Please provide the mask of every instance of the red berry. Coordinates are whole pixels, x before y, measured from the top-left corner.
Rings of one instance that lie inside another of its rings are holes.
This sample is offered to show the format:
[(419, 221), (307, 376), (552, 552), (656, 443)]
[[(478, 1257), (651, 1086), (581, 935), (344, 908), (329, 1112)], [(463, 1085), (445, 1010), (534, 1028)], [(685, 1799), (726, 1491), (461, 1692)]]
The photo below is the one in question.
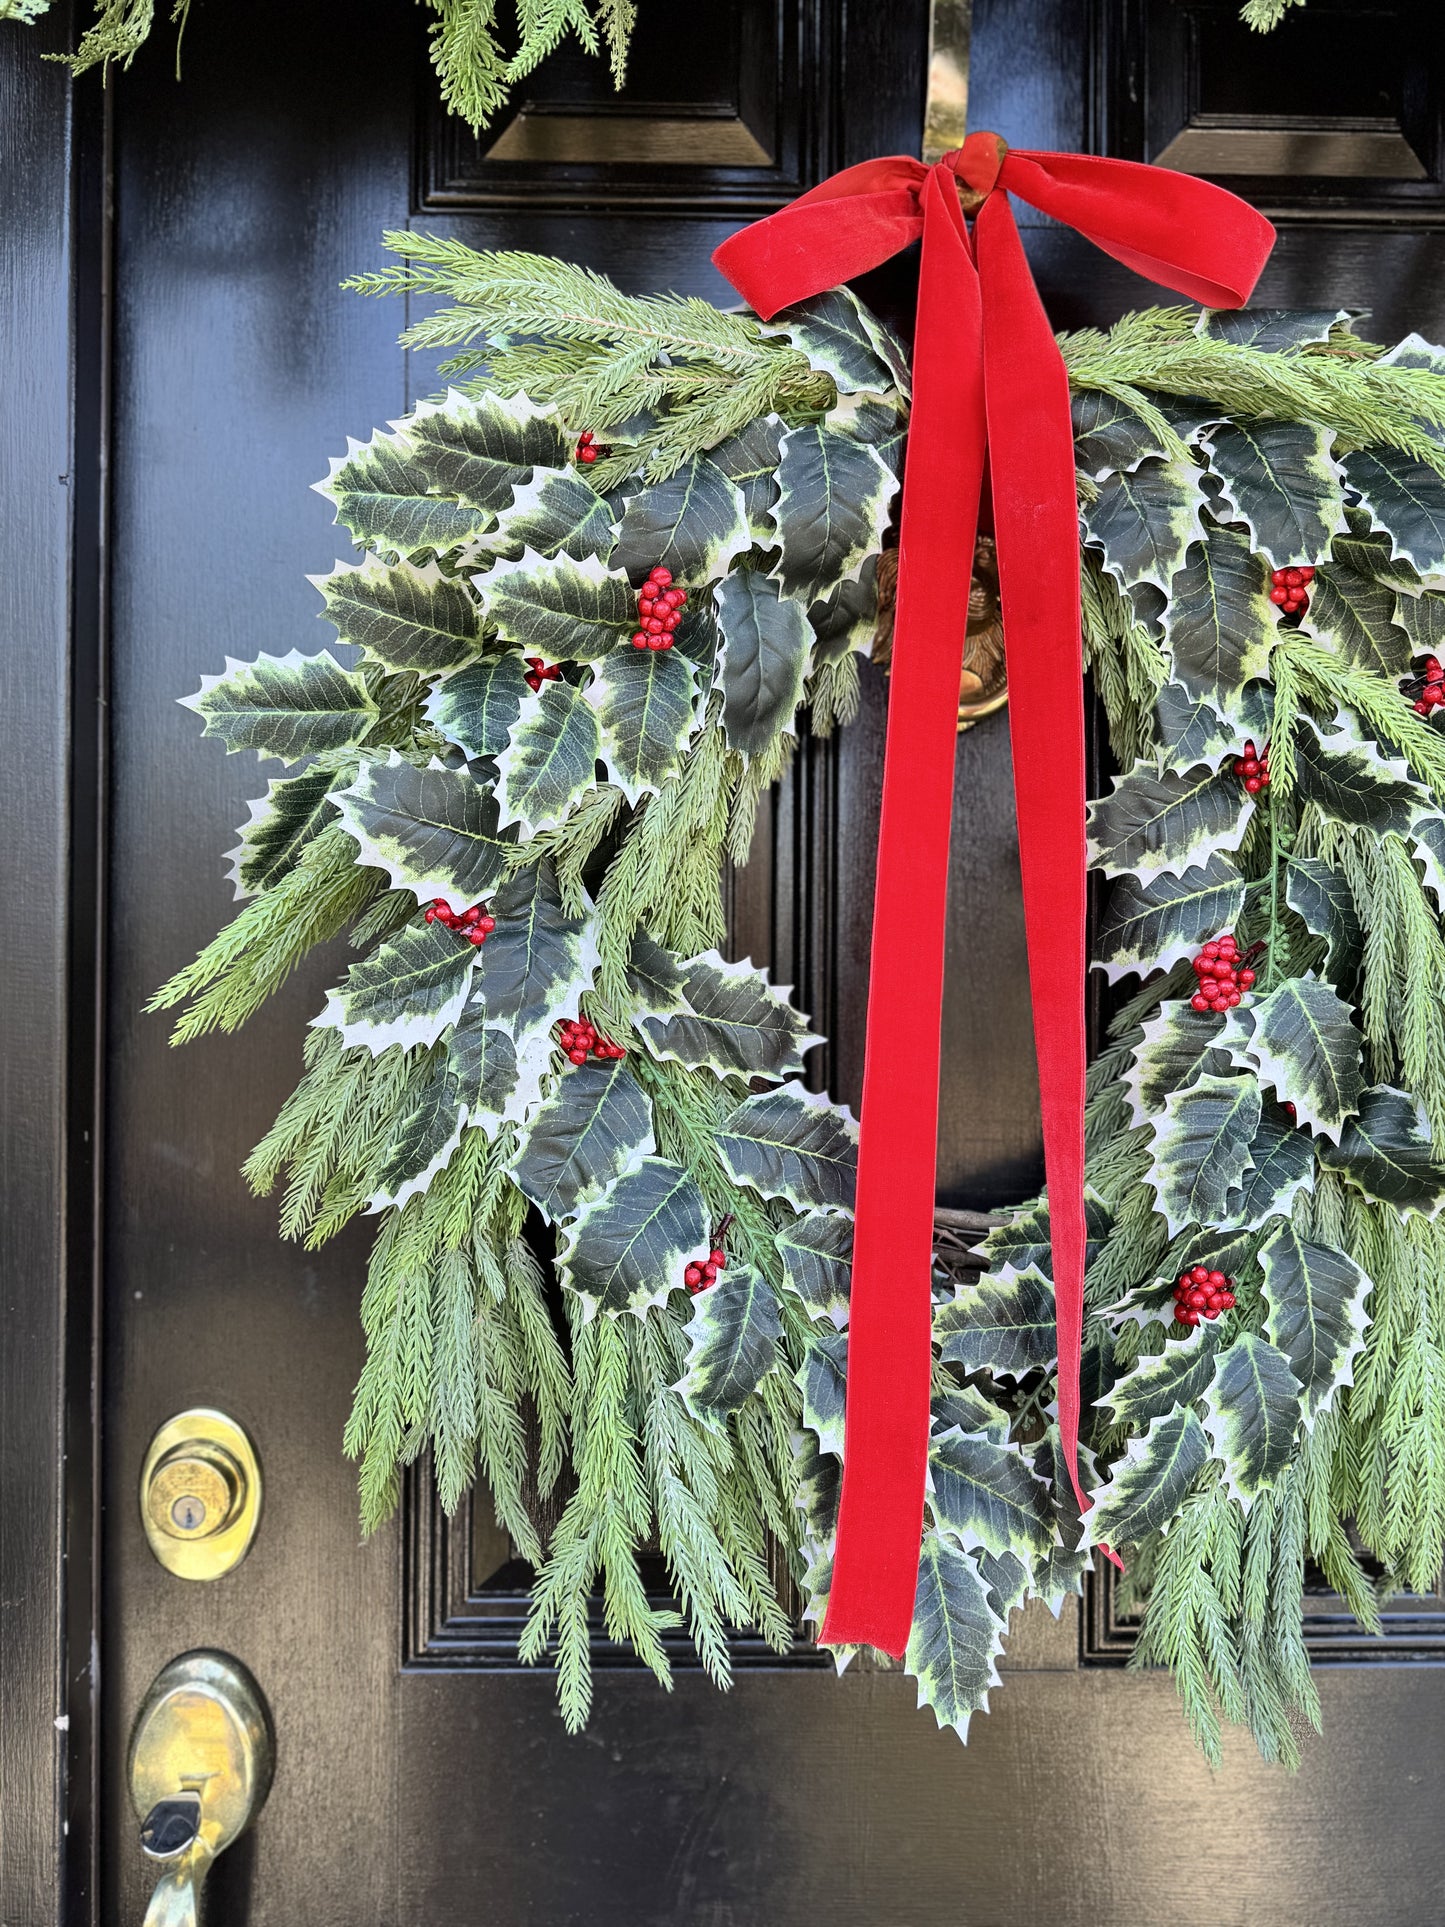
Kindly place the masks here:
[(1205, 1319), (1211, 1321), (1216, 1319), (1219, 1315), (1219, 1308), (1215, 1305), (1210, 1305), (1204, 1306), (1202, 1314)]
[(489, 914), (484, 914), (479, 920), (476, 927), (483, 935), (490, 935), (495, 928), (495, 919)]
[(1196, 993), (1191, 999), (1191, 1007), (1197, 1011), (1205, 1011), (1209, 1009), (1208, 1001), (1200, 994)]
[(593, 464), (598, 458), (598, 452), (595, 447), (588, 446), (578, 449), (578, 460), (584, 464)]
[(1248, 968), (1238, 972), (1237, 983), (1244, 989), (1250, 988), (1256, 980), (1256, 973)]
[(653, 581), (665, 588), (671, 585), (673, 578), (670, 570), (662, 565), (657, 565), (650, 571), (649, 580)]
[(637, 633), (632, 636), (631, 643), (634, 649), (643, 650), (649, 646), (649, 640), (645, 633)]
[(1301, 582), (1305, 584), (1312, 582), (1315, 574), (1315, 568), (1309, 565), (1305, 565), (1300, 567), (1298, 572)]
[(1188, 1326), (1195, 1326), (1199, 1321), (1199, 1312), (1191, 1307), (1183, 1307), (1177, 1311), (1176, 1316), (1179, 1321)]
[(488, 933), (477, 927), (465, 933), (469, 942), (475, 947), (479, 947), (485, 943)]
[(686, 1284), (690, 1288), (696, 1287), (701, 1281), (703, 1274), (702, 1266), (696, 1262), (687, 1264), (684, 1275)]
[(567, 1052), (570, 1061), (575, 1065), (583, 1065), (587, 1060), (587, 1053), (585, 1049), (575, 1048)]

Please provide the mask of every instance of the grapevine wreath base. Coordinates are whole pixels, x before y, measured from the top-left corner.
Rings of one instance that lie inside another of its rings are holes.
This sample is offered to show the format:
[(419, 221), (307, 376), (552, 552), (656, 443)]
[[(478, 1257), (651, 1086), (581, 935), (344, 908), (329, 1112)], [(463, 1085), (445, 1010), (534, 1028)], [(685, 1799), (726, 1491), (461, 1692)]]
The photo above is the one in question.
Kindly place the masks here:
[[(606, 1627), (666, 1680), (665, 1627), (684, 1622), (711, 1677), (728, 1682), (730, 1627), (791, 1641), (770, 1555), (780, 1545), (813, 1621), (825, 1608), (842, 1457), (855, 1124), (803, 1081), (808, 1025), (762, 968), (723, 957), (722, 865), (746, 857), (758, 798), (786, 767), (802, 709), (817, 734), (853, 716), (907, 423), (907, 364), (895, 340), (844, 290), (764, 324), (691, 300), (630, 298), (578, 268), (404, 235), (401, 265), (357, 285), (441, 302), (407, 339), (456, 349), (450, 391), (336, 461), (322, 491), (363, 551), (317, 584), (347, 653), (234, 661), (189, 701), (213, 737), (283, 763), (232, 852), (239, 915), (155, 1000), (185, 1007), (176, 1038), (241, 1024), (312, 945), (346, 934), (358, 952), (313, 1024), (303, 1080), (246, 1168), (259, 1190), (286, 1176), (282, 1230), (314, 1246), (362, 1211), (379, 1219), (362, 1309), (369, 1350), (349, 1428), (368, 1528), (394, 1507), (400, 1468), (428, 1446), (448, 1508), (479, 1473), (537, 1581), (521, 1656), (552, 1656), (568, 1725), (588, 1715), (588, 1599), (600, 1592)], [(1087, 656), (1120, 774), (1090, 810), (1091, 859), (1110, 880), (1094, 961), (1118, 991), (1089, 1083), (1085, 1462), (1093, 1504), (1082, 1523), (1058, 1461), (1047, 1200), (1010, 1207), (983, 1241), (978, 1272), (939, 1271), (930, 1484), (908, 1671), (939, 1721), (962, 1733), (987, 1698), (1011, 1613), (1035, 1595), (1057, 1611), (1103, 1544), (1122, 1551), (1142, 1627), (1136, 1662), (1171, 1666), (1197, 1740), (1217, 1756), (1221, 1717), (1247, 1723), (1266, 1757), (1292, 1761), (1318, 1709), (1300, 1628), (1307, 1559), (1370, 1628), (1389, 1589), (1431, 1587), (1445, 1552), (1445, 1174), (1432, 1147), (1445, 1131), (1445, 434), (1445, 353), (1415, 338), (1383, 353), (1342, 314), (1165, 310), (1061, 339), (1073, 391)], [(675, 1614), (648, 1601), (637, 1557), (655, 1539), (673, 1579)], [(536, 1522), (534, 1494), (566, 1496), (555, 1528)]]

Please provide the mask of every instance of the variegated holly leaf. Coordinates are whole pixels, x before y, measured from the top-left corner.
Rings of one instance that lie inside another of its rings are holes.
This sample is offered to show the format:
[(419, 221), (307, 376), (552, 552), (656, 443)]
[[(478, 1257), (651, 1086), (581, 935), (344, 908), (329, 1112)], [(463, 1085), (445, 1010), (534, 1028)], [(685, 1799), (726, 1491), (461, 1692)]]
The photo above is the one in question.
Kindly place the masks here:
[(1411, 779), (1405, 762), (1385, 755), (1373, 742), (1344, 728), (1325, 733), (1302, 719), (1296, 734), (1296, 784), (1301, 796), (1338, 821), (1371, 830), (1375, 833), (1407, 835), (1416, 814), (1434, 808), (1426, 792)]
[[(1057, 1423), (1051, 1423), (1033, 1449), (1033, 1466), (1050, 1488), (1055, 1526), (1055, 1543), (1034, 1564), (1031, 1580), (1032, 1591), (1046, 1603), (1056, 1620), (1066, 1598), (1083, 1596), (1083, 1576), (1093, 1567), (1092, 1553), (1084, 1543), (1084, 1528), (1061, 1445)], [(1099, 1481), (1092, 1453), (1081, 1445), (1077, 1458), (1077, 1467), (1085, 1493), (1093, 1492)]]
[(1036, 1475), (1021, 1449), (954, 1427), (930, 1439), (928, 1456), (929, 1510), (939, 1533), (966, 1551), (980, 1549), (997, 1557), (1012, 1550), (1035, 1557), (1046, 1551), (1054, 1537), (1049, 1486)]
[(1327, 966), (1336, 982), (1348, 991), (1358, 976), (1363, 953), (1363, 932), (1349, 886), (1342, 872), (1320, 858), (1290, 857), (1286, 864), (1285, 901), (1311, 932), (1328, 940)]
[(599, 1313), (615, 1317), (628, 1313), (640, 1316), (682, 1286), (686, 1264), (702, 1256), (707, 1246), (707, 1209), (697, 1182), (681, 1167), (663, 1158), (649, 1157), (620, 1176), (600, 1197), (590, 1203), (564, 1234), (557, 1261), (560, 1278), (580, 1298), (586, 1322)]
[(1436, 1157), (1422, 1104), (1414, 1096), (1388, 1085), (1378, 1085), (1361, 1092), (1358, 1114), (1346, 1123), (1336, 1146), (1324, 1140), (1318, 1148), (1321, 1163), (1349, 1179), (1366, 1196), (1404, 1211), (1416, 1211), (1435, 1218), (1445, 1198), (1445, 1169)]
[(484, 539), (489, 552), (515, 560), (528, 551), (550, 558), (563, 552), (578, 561), (594, 556), (605, 564), (611, 556), (615, 542), (612, 508), (580, 475), (571, 470), (541, 470), (514, 489), (511, 505), (500, 512), (495, 528)]
[(585, 698), (596, 711), (600, 732), (600, 754), (610, 778), (634, 804), (645, 794), (655, 794), (680, 765), (694, 722), (695, 672), (691, 663), (676, 649), (660, 651), (625, 649), (619, 650), (598, 665)]
[(814, 603), (807, 613), (815, 639), (813, 655), (817, 662), (828, 663), (841, 660), (851, 652), (869, 653), (876, 629), (878, 613), (877, 580), (877, 558), (871, 555), (865, 562), (858, 579), (840, 582), (826, 598)]
[(718, 1155), (734, 1180), (770, 1198), (782, 1198), (799, 1211), (821, 1206), (849, 1207), (853, 1204), (856, 1175), (858, 1130), (849, 1112), (794, 1081), (744, 1099), (721, 1124), (716, 1141)]
[(550, 858), (516, 873), (497, 889), (489, 904), (496, 928), (475, 953), (478, 961), (475, 997), (488, 1023), (507, 1027), (520, 1044), (531, 1032), (549, 1029), (591, 984), (597, 956), (589, 915), (572, 916), (565, 909)]
[(1445, 373), (1445, 349), (1413, 331), (1379, 358), (1379, 365), (1421, 370), (1438, 374)]
[(1375, 525), (1387, 534), (1396, 553), (1403, 556), (1421, 576), (1437, 576), (1445, 571), (1445, 477), (1422, 461), (1391, 448), (1378, 446), (1351, 451), (1345, 458), (1346, 480)]
[(644, 931), (640, 930), (634, 936), (626, 968), (627, 985), (640, 1006), (648, 1012), (663, 1014), (684, 1009), (682, 962), (674, 953), (660, 945)]
[(519, 1063), (513, 1037), (501, 1026), (488, 1026), (483, 1006), (470, 1001), (445, 1041), (449, 1066), (458, 1086), (470, 1126), (479, 1128), (500, 1122), (505, 1118), (519, 1119), (541, 1099), (536, 1074)]
[(1131, 473), (1147, 459), (1167, 460), (1174, 452), (1137, 412), (1116, 397), (1099, 391), (1087, 390), (1073, 394), (1071, 405), (1076, 467), (1085, 475), (1099, 481), (1111, 473)]
[(423, 705), (426, 717), (470, 758), (494, 758), (500, 755), (531, 691), (526, 679), (526, 665), (519, 651), (482, 659), (441, 680)]
[(1267, 558), (1273, 568), (1315, 563), (1327, 553), (1331, 535), (1345, 527), (1343, 473), (1332, 452), (1332, 431), (1304, 423), (1237, 421), (1212, 429), (1204, 441), (1212, 469), (1221, 482), (1224, 501), (1249, 530), (1253, 548)]
[(614, 650), (636, 624), (636, 597), (624, 575), (606, 568), (594, 555), (578, 561), (563, 552), (549, 559), (524, 549), (521, 560), (473, 577), (486, 617), (504, 639), (552, 661), (593, 662)]
[(524, 705), (497, 760), (496, 798), (501, 826), (518, 823), (525, 838), (561, 823), (596, 781), (596, 764), (601, 750), (597, 715), (579, 689), (559, 679), (544, 681), (536, 695)]
[(573, 1216), (623, 1174), (657, 1151), (650, 1108), (644, 1093), (621, 1059), (567, 1067), (557, 1079), (552, 1094), (531, 1117), (525, 1141), (510, 1174), (517, 1185), (551, 1223)]
[(900, 345), (847, 287), (839, 286), (779, 312), (771, 321), (758, 324), (763, 335), (788, 337), (814, 367), (830, 375), (841, 393), (884, 392), (895, 386), (907, 393), (908, 363)]
[(1225, 1077), (1206, 1071), (1186, 1091), (1170, 1091), (1155, 1129), (1146, 1179), (1172, 1238), (1192, 1224), (1209, 1225), (1225, 1222), (1229, 1193), (1241, 1181), (1260, 1116), (1262, 1094), (1251, 1076)]
[(1101, 550), (1105, 567), (1123, 587), (1148, 583), (1168, 596), (1175, 577), (1184, 566), (1189, 546), (1204, 539), (1200, 512), (1205, 503), (1199, 471), (1189, 460), (1177, 459), (1147, 459), (1129, 473), (1110, 472), (1100, 484), (1096, 498), (1081, 511), (1086, 541)]
[(1438, 907), (1445, 906), (1445, 820), (1434, 807), (1417, 815), (1408, 833), (1411, 853), (1423, 866), (1423, 880), (1426, 890), (1432, 894)]
[(178, 700), (204, 720), (203, 736), (221, 739), (229, 753), (248, 748), (288, 765), (310, 755), (329, 755), (360, 745), (377, 720), (378, 711), (359, 674), (344, 669), (328, 653), (307, 657), (294, 649), (283, 657), (263, 654), (250, 664), (228, 656), (223, 674), (202, 677), (198, 693)]
[(1252, 308), (1240, 310), (1204, 310), (1195, 326), (1197, 335), (1267, 352), (1288, 353), (1308, 344), (1326, 342), (1337, 325), (1346, 325), (1361, 317), (1361, 311), (1342, 309), (1290, 309)]
[(723, 640), (722, 688), (724, 697), (723, 726), (730, 746), (749, 757), (769, 749), (783, 733), (791, 731), (802, 695), (813, 635), (801, 604), (782, 596), (777, 581), (745, 568), (732, 573), (715, 591), (715, 603)]
[(1328, 982), (1312, 977), (1288, 978), (1274, 990), (1252, 1000), (1252, 1027), (1247, 1041), (1233, 1047), (1235, 1062), (1254, 1067), (1261, 1085), (1274, 1090), (1282, 1103), (1294, 1103), (1301, 1125), (1337, 1142), (1345, 1120), (1357, 1111), (1364, 1086), (1361, 1033), (1355, 1027), (1352, 1010)]
[(388, 564), (373, 555), (357, 568), (340, 565), (328, 576), (311, 578), (325, 600), (327, 619), (336, 627), (341, 641), (363, 648), (371, 659), (394, 671), (413, 670), (428, 677), (460, 665), (476, 654), (480, 638), (480, 620), (476, 601), (462, 581), (444, 574), (434, 561), (421, 568), (403, 560)]
[(686, 1373), (675, 1389), (698, 1418), (739, 1409), (753, 1394), (779, 1357), (782, 1323), (776, 1299), (762, 1274), (749, 1264), (727, 1269), (714, 1284), (695, 1295), (693, 1316), (686, 1329), (689, 1345)]
[(1111, 890), (1099, 930), (1095, 960), (1112, 982), (1131, 972), (1148, 973), (1168, 967), (1196, 951), (1204, 941), (1232, 927), (1245, 901), (1245, 882), (1235, 862), (1217, 851), (1201, 866), (1186, 870), (1182, 876), (1160, 875), (1146, 884), (1127, 877), (1117, 882)]
[(1006, 1622), (1012, 1612), (1024, 1604), (1029, 1591), (1033, 1561), (1026, 1561), (1013, 1552), (996, 1555), (976, 1549), (971, 1555), (987, 1588), (988, 1602), (993, 1612)]
[(986, 1276), (973, 1284), (961, 1283), (954, 1298), (935, 1308), (932, 1331), (944, 1361), (958, 1364), (970, 1371), (981, 1370), (1016, 1379), (1034, 1368), (1051, 1364), (1057, 1353), (1053, 1289), (1040, 1270), (1031, 1268), (1020, 1272)]
[(829, 593), (838, 581), (857, 578), (868, 556), (879, 552), (899, 484), (888, 466), (871, 447), (819, 425), (795, 428), (783, 435), (778, 473), (779, 495), (772, 514), (782, 549), (779, 575), (784, 593), (808, 605)]
[(457, 1078), (452, 1074), (445, 1049), (435, 1053), (426, 1079), (392, 1129), (380, 1157), (376, 1188), (367, 1204), (370, 1212), (404, 1204), (409, 1197), (425, 1191), (435, 1175), (445, 1166), (461, 1141), (465, 1120), (465, 1108)]
[(1243, 839), (1254, 803), (1232, 771), (1217, 772), (1205, 765), (1159, 772), (1142, 762), (1116, 780), (1111, 794), (1088, 804), (1089, 861), (1112, 875), (1129, 874), (1144, 882), (1166, 873), (1177, 876), (1205, 861), (1215, 850), (1237, 851)]
[(470, 991), (477, 950), (439, 924), (411, 923), (349, 968), (341, 984), (330, 991), (316, 1026), (337, 1029), (345, 1046), (363, 1046), (376, 1056), (391, 1046), (432, 1045), (460, 1016)]
[[(1052, 1280), (1051, 1222), (1047, 1197), (1040, 1197), (1013, 1208), (1004, 1223), (991, 1227), (979, 1248), (989, 1274), (1016, 1272), (1032, 1267), (1042, 1272), (1046, 1279)], [(1108, 1238), (1112, 1217), (1111, 1207), (1093, 1187), (1086, 1184), (1084, 1198), (1086, 1227), (1085, 1268), (1094, 1262)]]
[(293, 868), (305, 848), (337, 813), (329, 795), (339, 778), (335, 764), (319, 763), (294, 776), (271, 779), (266, 796), (250, 802), (248, 821), (241, 827), (239, 846), (227, 853), (232, 868), (227, 872), (238, 900), (251, 897), (275, 884)]
[(847, 1333), (814, 1329), (809, 1335), (806, 1355), (795, 1376), (802, 1393), (802, 1423), (817, 1439), (821, 1450), (842, 1461), (844, 1450), (847, 1356)]
[(1117, 1548), (1136, 1544), (1155, 1532), (1167, 1532), (1194, 1480), (1209, 1461), (1209, 1441), (1191, 1406), (1185, 1404), (1152, 1422), (1147, 1432), (1129, 1440), (1122, 1458), (1115, 1462), (1108, 1478), (1093, 1494), (1094, 1503), (1084, 1520), (1089, 1543)]
[(643, 489), (629, 499), (618, 527), (614, 561), (638, 585), (655, 565), (667, 566), (678, 584), (698, 585), (725, 575), (733, 560), (751, 547), (752, 539), (742, 491), (707, 455), (693, 455), (670, 478)]
[(1194, 1012), (1188, 999), (1164, 1000), (1155, 1015), (1141, 1026), (1141, 1036), (1123, 1078), (1133, 1125), (1152, 1125), (1156, 1122), (1170, 1093), (1186, 1089), (1203, 1070), (1224, 1074), (1230, 1069), (1228, 1047), (1247, 1038), (1247, 1013), (1238, 1008), (1227, 1013)]
[(1375, 577), (1409, 596), (1420, 590), (1421, 578), (1405, 559), (1394, 554), (1388, 538), (1383, 533), (1371, 531), (1368, 515), (1360, 508), (1347, 506), (1349, 533), (1335, 536), (1331, 545), (1331, 556), (1334, 561), (1358, 574)]
[(908, 412), (905, 406), (875, 396), (859, 394), (841, 397), (838, 403), (824, 418), (828, 426), (874, 448), (893, 474), (901, 479), (908, 426)]
[(1395, 590), (1373, 576), (1362, 574), (1337, 562), (1320, 566), (1312, 583), (1306, 625), (1307, 629), (1346, 660), (1391, 681), (1408, 673), (1411, 653), (1409, 637), (1394, 619), (1397, 597)]
[(784, 424), (776, 413), (755, 419), (726, 441), (709, 451), (711, 460), (742, 492), (746, 518), (753, 540), (767, 547), (776, 538), (771, 512), (777, 493), (777, 470)]
[(462, 910), (486, 896), (501, 878), (511, 837), (500, 833), (495, 798), (465, 769), (447, 768), (435, 760), (423, 769), (404, 761), (394, 751), (387, 761), (364, 761), (353, 785), (334, 794), (345, 829), (360, 845), (360, 863), (385, 870), (393, 887), (408, 889), (422, 901), (443, 898), (453, 910)]
[(1205, 535), (1190, 551), (1188, 562), (1176, 582), (1164, 617), (1165, 635), (1172, 659), (1172, 676), (1191, 696), (1206, 698), (1226, 713), (1237, 711), (1244, 684), (1267, 673), (1270, 650), (1278, 635), (1264, 564), (1236, 530), (1211, 524)]
[(468, 507), (494, 512), (507, 506), (517, 485), (527, 480), (533, 468), (558, 469), (567, 461), (567, 444), (555, 414), (537, 408), (526, 396), (506, 397), (494, 394), (471, 397), (452, 389), (441, 403), (423, 403), (399, 426), (413, 450), (413, 459), (432, 488)]
[(1244, 1510), (1277, 1479), (1289, 1462), (1302, 1414), (1301, 1386), (1284, 1354), (1268, 1341), (1247, 1333), (1239, 1335), (1216, 1362), (1213, 1381), (1204, 1393), (1205, 1413), (1203, 1423), (1213, 1454), (1223, 1467), (1226, 1486)]
[(1369, 1277), (1344, 1251), (1303, 1240), (1292, 1223), (1280, 1225), (1260, 1249), (1267, 1339), (1283, 1355), (1302, 1389), (1303, 1422), (1307, 1431), (1330, 1408), (1340, 1387), (1352, 1383), (1354, 1360), (1363, 1347), (1367, 1325), (1366, 1302), (1373, 1285)]
[(1418, 595), (1400, 594), (1396, 595), (1395, 620), (1407, 637), (1411, 656), (1435, 655), (1445, 659), (1445, 594), (1426, 592)]
[(922, 1543), (913, 1621), (904, 1658), (905, 1671), (917, 1682), (919, 1705), (931, 1708), (940, 1728), (950, 1727), (966, 1740), (971, 1715), (988, 1709), (988, 1692), (1000, 1683), (997, 1664), (1007, 1623), (989, 1600), (989, 1588), (974, 1559), (936, 1532), (926, 1531)]
[(931, 1437), (939, 1438), (955, 1428), (971, 1435), (977, 1435), (1000, 1445), (1007, 1442), (1010, 1430), (1009, 1415), (974, 1385), (949, 1385), (946, 1390), (935, 1392), (931, 1402)]
[(776, 1236), (776, 1246), (784, 1267), (786, 1286), (801, 1301), (810, 1319), (830, 1321), (839, 1330), (845, 1326), (848, 1319), (854, 1220), (843, 1213), (812, 1210), (789, 1222)]
[(802, 1069), (802, 1055), (821, 1039), (808, 1030), (806, 1018), (789, 1003), (786, 988), (769, 985), (766, 971), (753, 968), (749, 961), (727, 963), (717, 951), (709, 951), (684, 965), (684, 1010), (672, 1015), (643, 1015), (636, 1024), (654, 1056), (724, 1076), (781, 1078)]
[(416, 463), (405, 438), (378, 430), (367, 444), (348, 438), (347, 456), (333, 459), (327, 479), (312, 486), (335, 506), (337, 523), (345, 527), (359, 546), (404, 555), (425, 550), (443, 552), (475, 543), (491, 525), (492, 513), (429, 492), (429, 480)]
[(815, 1550), (830, 1546), (836, 1531), (841, 1491), (841, 1460), (822, 1449), (815, 1432), (804, 1425), (792, 1433), (791, 1446), (795, 1509), (802, 1517), (804, 1550)]
[(1221, 1336), (1215, 1324), (1200, 1323), (1181, 1338), (1167, 1337), (1162, 1352), (1142, 1357), (1100, 1397), (1100, 1405), (1108, 1408), (1114, 1423), (1138, 1431), (1178, 1408), (1192, 1406), (1203, 1394), (1212, 1377), (1216, 1357), (1221, 1348)]
[(1264, 1099), (1259, 1123), (1249, 1147), (1249, 1161), (1241, 1181), (1239, 1197), (1232, 1201), (1231, 1222), (1248, 1229), (1258, 1229), (1274, 1218), (1288, 1215), (1294, 1196), (1314, 1179), (1315, 1149), (1310, 1137), (1278, 1103)]
[(706, 693), (716, 682), (722, 641), (711, 588), (705, 587), (692, 594), (682, 610), (679, 625), (673, 636), (673, 652), (686, 658), (697, 669), (700, 688)]
[(1159, 691), (1155, 704), (1155, 723), (1166, 762), (1183, 768), (1201, 762), (1214, 762), (1239, 744), (1238, 726), (1227, 720), (1208, 697), (1192, 696), (1180, 683), (1166, 682)]

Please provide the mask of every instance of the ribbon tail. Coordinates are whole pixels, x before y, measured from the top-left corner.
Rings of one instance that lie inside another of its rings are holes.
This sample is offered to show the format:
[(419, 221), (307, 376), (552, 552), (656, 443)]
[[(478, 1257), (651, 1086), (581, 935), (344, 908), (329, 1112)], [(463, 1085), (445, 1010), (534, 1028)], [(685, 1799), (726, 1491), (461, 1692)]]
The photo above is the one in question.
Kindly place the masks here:
[(844, 1464), (837, 1544), (822, 1640), (830, 1644), (868, 1644), (901, 1658), (913, 1621), (924, 1504), (931, 1390), (931, 1279), (947, 891), (958, 697), (985, 440), (979, 285), (956, 193), (933, 174), (924, 188), (924, 229), (914, 362), (914, 403), (907, 456), (875, 897), (851, 1294)]
[(995, 193), (981, 210), (974, 232), (983, 302), (985, 372), (995, 534), (1002, 604), (1020, 858), (1050, 1218), (1057, 1330), (1059, 1426), (1062, 1452), (1081, 1510), (1089, 1508), (1078, 1471), (1086, 1234), (1084, 1203), (1085, 987), (1087, 964), (1084, 704), (1076, 486), (1068, 377), (1030, 272), (1006, 193)]

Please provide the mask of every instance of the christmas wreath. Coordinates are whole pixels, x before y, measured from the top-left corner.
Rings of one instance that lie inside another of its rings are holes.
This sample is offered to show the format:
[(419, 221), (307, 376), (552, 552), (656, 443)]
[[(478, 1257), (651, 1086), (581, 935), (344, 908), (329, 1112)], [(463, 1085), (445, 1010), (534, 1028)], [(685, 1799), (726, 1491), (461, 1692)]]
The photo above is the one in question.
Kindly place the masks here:
[[(664, 1625), (684, 1621), (712, 1678), (727, 1683), (729, 1627), (792, 1639), (775, 1551), (818, 1622), (827, 1604), (843, 1456), (855, 1123), (801, 1080), (808, 1022), (760, 967), (724, 958), (723, 863), (746, 858), (758, 797), (786, 766), (801, 724), (822, 734), (854, 714), (908, 426), (908, 362), (894, 337), (844, 288), (762, 322), (694, 300), (627, 297), (583, 269), (406, 234), (389, 237), (403, 264), (353, 285), (440, 303), (404, 339), (453, 350), (452, 389), (335, 461), (321, 489), (365, 557), (317, 581), (346, 653), (233, 661), (189, 700), (212, 737), (283, 763), (231, 853), (239, 915), (154, 1001), (183, 1009), (175, 1039), (242, 1024), (312, 946), (346, 934), (359, 951), (313, 1024), (302, 1081), (246, 1167), (258, 1190), (286, 1175), (282, 1231), (315, 1245), (364, 1211), (380, 1220), (362, 1306), (369, 1351), (348, 1432), (368, 1528), (395, 1506), (401, 1466), (428, 1447), (447, 1507), (479, 1473), (537, 1582), (521, 1657), (554, 1655), (563, 1717), (576, 1727), (589, 1710), (588, 1605), (665, 1681)], [(1284, 1761), (1318, 1711), (1301, 1630), (1308, 1560), (1370, 1628), (1389, 1589), (1431, 1587), (1445, 1549), (1445, 971), (1445, 352), (1413, 337), (1388, 352), (1358, 337), (1353, 314), (1176, 309), (1058, 338), (1072, 390), (1086, 659), (1119, 772), (1088, 815), (1091, 863), (1108, 880), (1093, 962), (1118, 989), (1088, 1080), (1082, 1518), (1062, 1463), (1048, 1199), (1008, 1206), (982, 1243), (979, 1273), (935, 1274), (929, 1483), (907, 1670), (939, 1720), (962, 1733), (989, 1695), (1010, 1614), (1032, 1595), (1059, 1609), (1103, 1546), (1122, 1553), (1142, 1626), (1135, 1663), (1171, 1666), (1198, 1741), (1216, 1755), (1222, 1713)], [(654, 1542), (668, 1565), (677, 1617), (648, 1598), (637, 1559)]]

